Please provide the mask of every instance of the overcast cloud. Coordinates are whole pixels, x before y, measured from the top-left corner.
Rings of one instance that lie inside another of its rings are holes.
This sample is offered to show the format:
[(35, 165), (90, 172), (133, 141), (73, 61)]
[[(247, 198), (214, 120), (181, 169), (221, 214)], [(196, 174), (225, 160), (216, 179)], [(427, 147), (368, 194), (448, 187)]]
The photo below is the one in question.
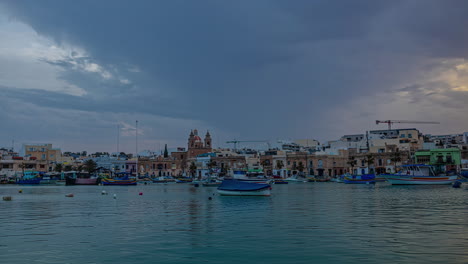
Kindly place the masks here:
[[(416, 126), (426, 133), (453, 133), (467, 131), (468, 67), (468, 37), (466, 33), (468, 2), (460, 0), (434, 1), (427, 0), (403, 1), (299, 1), (260, 0), (250, 1), (90, 1), (25, 1), (0, 1), (0, 123), (0, 145), (10, 146), (12, 138), (17, 142), (51, 142), (65, 150), (116, 151), (117, 126), (125, 127), (127, 132), (139, 121), (141, 149), (157, 149), (166, 142), (170, 147), (185, 146), (189, 129), (210, 130), (217, 146), (232, 138), (247, 140), (262, 139), (274, 141), (278, 139), (315, 138), (322, 141), (335, 139), (346, 133), (361, 133), (369, 129), (386, 128), (375, 124), (375, 119), (398, 119), (438, 121), (443, 125)], [(134, 134), (121, 133), (121, 150), (134, 151)]]

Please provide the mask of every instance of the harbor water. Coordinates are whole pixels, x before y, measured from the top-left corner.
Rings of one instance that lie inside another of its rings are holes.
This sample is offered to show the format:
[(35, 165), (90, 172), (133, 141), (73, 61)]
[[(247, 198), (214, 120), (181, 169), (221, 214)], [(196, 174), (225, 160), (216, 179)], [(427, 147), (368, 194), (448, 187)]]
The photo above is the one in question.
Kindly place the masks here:
[[(131, 186), (30, 186), (0, 185), (0, 196), (11, 195), (13, 201), (0, 201), (0, 263), (61, 263), (134, 263), (325, 263), (468, 263), (468, 189), (453, 189), (449, 186), (393, 186), (383, 183), (372, 185), (350, 185), (334, 183), (300, 183), (284, 185), (274, 185), (271, 197), (226, 197), (218, 196), (214, 187), (196, 187), (186, 184), (154, 184)], [(73, 193), (75, 197), (64, 197), (69, 193)], [(104, 189), (109, 195), (102, 195)]]

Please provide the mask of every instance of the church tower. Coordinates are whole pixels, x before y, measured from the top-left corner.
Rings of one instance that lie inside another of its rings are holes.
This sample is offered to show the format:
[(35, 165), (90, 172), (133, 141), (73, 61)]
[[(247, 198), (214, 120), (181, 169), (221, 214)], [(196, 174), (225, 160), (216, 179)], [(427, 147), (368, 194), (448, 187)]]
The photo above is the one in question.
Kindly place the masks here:
[(211, 136), (209, 132), (208, 130), (205, 136), (204, 143), (205, 141), (205, 148), (210, 148), (211, 150), (212, 146), (212, 141)]
[(194, 146), (194, 133), (192, 129), (191, 132), (189, 136), (188, 143), (188, 149), (193, 148)]

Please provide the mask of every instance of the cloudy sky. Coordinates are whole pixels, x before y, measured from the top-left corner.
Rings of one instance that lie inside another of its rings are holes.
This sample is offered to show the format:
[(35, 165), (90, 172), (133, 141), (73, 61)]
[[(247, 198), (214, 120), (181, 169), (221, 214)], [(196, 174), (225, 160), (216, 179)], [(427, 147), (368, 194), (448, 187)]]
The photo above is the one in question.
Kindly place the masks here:
[(64, 150), (115, 151), (117, 147), (117, 131), (120, 126), (120, 150), (135, 151), (135, 120), (139, 120), (139, 149), (160, 149), (167, 143), (170, 147), (185, 146), (190, 129), (197, 128), (204, 134), (208, 128), (214, 137), (214, 145), (225, 146), (225, 140), (266, 140), (314, 138), (322, 141), (336, 139), (342, 135), (387, 127), (374, 125), (376, 119), (439, 121), (442, 125), (401, 125), (396, 127), (418, 127), (425, 133), (454, 133), (468, 131), (468, 35), (468, 1), (448, 0), (444, 1), (418, 0), (408, 1), (254, 0), (226, 1), (211, 0), (183, 1), (62, 0), (0, 1), (0, 146), (10, 146), (15, 139), (17, 149), (24, 142), (50, 142)]

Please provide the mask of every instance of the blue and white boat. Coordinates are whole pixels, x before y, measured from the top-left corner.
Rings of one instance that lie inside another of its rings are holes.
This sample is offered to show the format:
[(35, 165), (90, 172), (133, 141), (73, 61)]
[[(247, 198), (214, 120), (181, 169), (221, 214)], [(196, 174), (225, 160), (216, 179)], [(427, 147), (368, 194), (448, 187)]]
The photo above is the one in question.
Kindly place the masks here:
[(217, 190), (220, 195), (231, 196), (271, 196), (271, 187), (269, 184), (261, 183), (257, 183), (249, 182), (238, 180), (232, 179), (234, 180), (223, 180), (223, 181)]
[(376, 182), (375, 178), (376, 180), (375, 174), (364, 174), (362, 175), (345, 175), (343, 181), (346, 184), (373, 184)]
[(16, 183), (18, 184), (25, 185), (36, 184), (40, 184), (41, 180), (41, 177), (39, 172), (35, 171), (25, 171), (22, 177), (18, 179), (17, 179)]
[(456, 175), (439, 174), (435, 172), (434, 166), (422, 164), (412, 164), (401, 166), (400, 172), (393, 174), (385, 174), (381, 176), (385, 177), (392, 185), (444, 185), (451, 184), (457, 180), (458, 176)]

